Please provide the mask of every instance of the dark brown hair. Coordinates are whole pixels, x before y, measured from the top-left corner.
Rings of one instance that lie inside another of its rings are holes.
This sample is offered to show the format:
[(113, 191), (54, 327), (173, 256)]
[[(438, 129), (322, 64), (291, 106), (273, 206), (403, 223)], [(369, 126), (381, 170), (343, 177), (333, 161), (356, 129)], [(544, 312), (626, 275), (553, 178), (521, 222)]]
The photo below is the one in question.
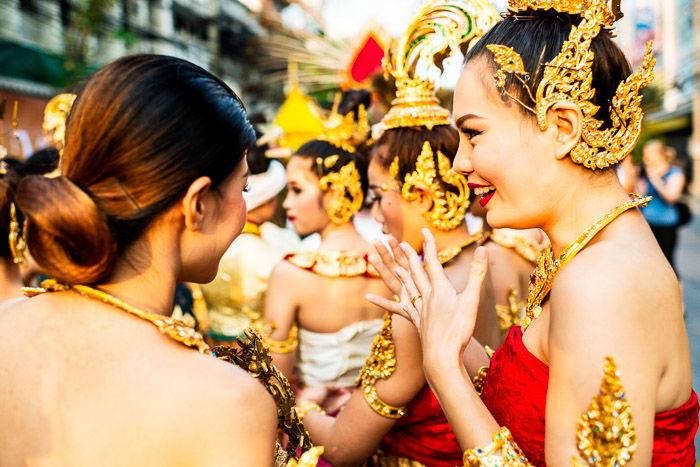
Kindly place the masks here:
[[(530, 75), (528, 85), (532, 95), (536, 95), (537, 88), (543, 77), (545, 65), (560, 53), (563, 43), (567, 40), (572, 28), (580, 23), (581, 19), (580, 15), (569, 15), (550, 10), (528, 10), (516, 16), (509, 16), (499, 22), (481, 38), (467, 54), (466, 61), (486, 58), (495, 72), (496, 66), (492, 53), (485, 47), (490, 44), (504, 45), (512, 48), (522, 56), (525, 69)], [(592, 41), (591, 48), (595, 56), (592, 69), (593, 73), (592, 87), (596, 90), (592, 102), (600, 108), (595, 117), (603, 122), (602, 129), (609, 128), (612, 124), (610, 116), (610, 107), (618, 85), (631, 74), (630, 66), (623, 53), (612, 39), (610, 31), (603, 29)], [(507, 90), (533, 108), (536, 104), (530, 98), (523, 86), (511, 76), (507, 76)], [(527, 115), (534, 117), (531, 112), (519, 105), (515, 104)]]
[[(403, 127), (395, 128), (385, 131), (382, 135), (374, 144), (370, 153), (371, 159), (379, 163), (387, 171), (396, 157), (398, 157), (399, 165), (399, 171), (398, 176), (400, 180), (404, 180), (406, 175), (416, 170), (416, 161), (421, 153), (425, 141), (429, 142), (436, 159), (438, 150), (452, 162), (456, 155), (459, 144), (459, 136), (456, 129), (447, 125), (438, 125), (429, 130), (425, 127)], [(438, 175), (437, 179), (444, 190), (454, 192), (457, 188), (445, 183)]]
[(28, 219), (27, 238), (29, 250), (46, 274), (69, 283), (97, 283), (108, 278), (117, 259), (154, 219), (184, 196), (192, 182), (200, 176), (209, 176), (215, 189), (236, 169), (255, 138), (241, 101), (225, 83), (198, 66), (177, 58), (154, 55), (136, 55), (119, 59), (96, 72), (78, 95), (67, 121), (65, 149), (61, 161), (62, 176), (55, 178), (32, 176), (25, 178), (18, 188), (16, 203)]

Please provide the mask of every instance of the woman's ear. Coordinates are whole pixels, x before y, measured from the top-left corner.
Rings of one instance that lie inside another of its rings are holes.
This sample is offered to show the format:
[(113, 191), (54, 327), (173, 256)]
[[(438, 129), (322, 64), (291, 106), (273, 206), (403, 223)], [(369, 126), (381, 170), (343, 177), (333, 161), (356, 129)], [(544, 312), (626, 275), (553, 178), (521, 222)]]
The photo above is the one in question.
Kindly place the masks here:
[(568, 156), (569, 154), (580, 141), (582, 132), (583, 116), (581, 109), (577, 104), (565, 101), (561, 101), (553, 104), (547, 112), (547, 121), (551, 130), (555, 132), (556, 155), (557, 159), (562, 159)]
[(198, 178), (191, 184), (182, 200), (182, 211), (185, 221), (185, 226), (188, 230), (197, 231), (201, 230), (206, 216), (208, 214), (206, 205), (203, 198), (211, 191), (212, 182), (209, 177), (204, 176)]
[(414, 202), (419, 206), (421, 214), (428, 212), (433, 206), (433, 193), (431, 189), (425, 187), (421, 184), (422, 185), (416, 185), (410, 188), (414, 197)]

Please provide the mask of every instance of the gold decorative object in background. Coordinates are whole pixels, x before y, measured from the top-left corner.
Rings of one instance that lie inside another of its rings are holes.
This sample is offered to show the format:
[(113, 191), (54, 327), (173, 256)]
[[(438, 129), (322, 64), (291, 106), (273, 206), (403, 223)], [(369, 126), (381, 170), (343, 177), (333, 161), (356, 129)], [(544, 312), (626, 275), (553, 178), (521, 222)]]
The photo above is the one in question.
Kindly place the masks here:
[(458, 51), (465, 52), (472, 40), (479, 37), (500, 19), (495, 7), (488, 0), (473, 0), (466, 2), (443, 0), (434, 0), (425, 5), (399, 39), (388, 48), (383, 63), (386, 76), (390, 75), (395, 79), (397, 92), (391, 108), (382, 121), (384, 130), (401, 127), (424, 126), (429, 129), (437, 125), (447, 125), (451, 123), (449, 110), (441, 107), (435, 93), (435, 85), (429, 78), (429, 70), (436, 65), (441, 71), (443, 60)]
[(66, 124), (66, 120), (74, 102), (77, 96), (69, 93), (63, 93), (55, 96), (48, 102), (45, 108), (42, 128), (48, 138), (60, 152), (64, 146)]
[(333, 108), (328, 118), (323, 121), (324, 132), (317, 139), (329, 143), (348, 152), (355, 152), (358, 145), (367, 139), (370, 129), (368, 114), (364, 105), (360, 105), (356, 115), (354, 111), (344, 115), (338, 113), (338, 109), (340, 94), (336, 96)]

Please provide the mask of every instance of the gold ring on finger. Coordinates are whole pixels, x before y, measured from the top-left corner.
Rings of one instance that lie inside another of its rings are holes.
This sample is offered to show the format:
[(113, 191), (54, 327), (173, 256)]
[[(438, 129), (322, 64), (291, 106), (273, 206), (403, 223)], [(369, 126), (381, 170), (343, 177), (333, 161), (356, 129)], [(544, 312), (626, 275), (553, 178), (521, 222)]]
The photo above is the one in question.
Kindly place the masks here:
[(422, 298), (423, 297), (419, 294), (410, 299), (411, 302), (414, 307), (415, 305), (415, 301)]

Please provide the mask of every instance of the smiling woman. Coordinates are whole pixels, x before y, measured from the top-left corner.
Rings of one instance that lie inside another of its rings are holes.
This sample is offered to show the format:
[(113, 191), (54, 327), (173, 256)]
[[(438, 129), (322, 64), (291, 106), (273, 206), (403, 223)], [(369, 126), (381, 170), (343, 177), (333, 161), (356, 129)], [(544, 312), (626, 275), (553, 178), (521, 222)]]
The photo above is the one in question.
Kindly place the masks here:
[(479, 304), (479, 286), (486, 273), (486, 253), (476, 252), (467, 290), (456, 294), (440, 266), (434, 240), (427, 234), (423, 250), (427, 272), (411, 247), (398, 252), (396, 260), (384, 256), (384, 270), (391, 271), (399, 264), (410, 262), (410, 273), (398, 271), (406, 295), (421, 294), (423, 301), (374, 301), (411, 320), (419, 328), (427, 379), (435, 391), (464, 450), (464, 465), (570, 465), (571, 461), (600, 465), (693, 466), (693, 438), (698, 426), (698, 399), (691, 387), (690, 360), (678, 282), (641, 214), (634, 208), (647, 202), (649, 198), (630, 198), (617, 181), (612, 167), (627, 155), (638, 139), (642, 115), (640, 89), (651, 81), (653, 61), (649, 47), (642, 68), (632, 75), (626, 60), (610, 37), (620, 7), (598, 0), (584, 2), (566, 1), (510, 0), (506, 16), (471, 49), (454, 97), (454, 113), (461, 142), (453, 167), (468, 177), (493, 227), (540, 228), (548, 235), (553, 247), (543, 253), (530, 281), (526, 316), (522, 327), (516, 325), (484, 369), (459, 360), (465, 348), (468, 354), (487, 356), (472, 338)]

